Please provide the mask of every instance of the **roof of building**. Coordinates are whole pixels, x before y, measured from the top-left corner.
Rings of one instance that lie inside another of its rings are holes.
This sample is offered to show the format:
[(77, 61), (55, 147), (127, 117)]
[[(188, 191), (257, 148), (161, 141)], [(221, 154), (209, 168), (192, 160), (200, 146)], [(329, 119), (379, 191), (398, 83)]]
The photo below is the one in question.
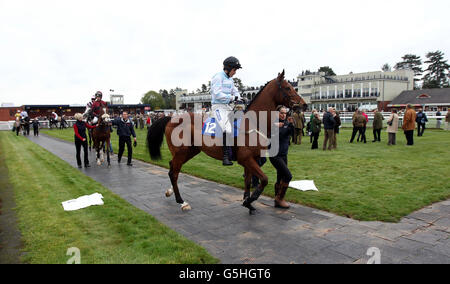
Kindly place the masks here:
[(390, 105), (399, 105), (412, 104), (417, 105), (440, 104), (450, 104), (450, 88), (445, 88), (443, 89), (426, 89), (420, 90), (404, 91), (397, 97), (392, 101)]

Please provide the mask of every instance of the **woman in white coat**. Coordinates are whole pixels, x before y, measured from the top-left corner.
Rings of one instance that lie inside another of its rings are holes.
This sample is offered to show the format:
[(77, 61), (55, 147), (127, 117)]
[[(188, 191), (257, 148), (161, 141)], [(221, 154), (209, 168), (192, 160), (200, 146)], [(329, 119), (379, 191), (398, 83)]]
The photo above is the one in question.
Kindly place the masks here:
[(388, 128), (387, 126), (388, 138), (388, 145), (396, 145), (396, 133), (398, 132), (399, 122), (399, 117), (397, 113), (397, 110), (393, 109), (391, 113), (391, 115), (387, 122)]

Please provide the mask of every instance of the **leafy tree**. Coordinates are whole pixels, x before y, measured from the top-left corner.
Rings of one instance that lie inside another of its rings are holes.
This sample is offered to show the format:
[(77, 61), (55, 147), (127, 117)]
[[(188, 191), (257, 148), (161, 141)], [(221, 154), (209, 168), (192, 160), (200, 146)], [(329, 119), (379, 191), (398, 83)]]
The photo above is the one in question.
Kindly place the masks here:
[(234, 83), (236, 87), (239, 91), (240, 92), (246, 91), (245, 90), (246, 87), (243, 84), (241, 80), (242, 79), (237, 78), (233, 78), (234, 82)]
[(426, 73), (423, 78), (424, 83), (423, 84), (423, 88), (444, 88), (449, 86), (449, 82), (448, 77), (450, 66), (444, 58), (444, 53), (440, 51), (436, 51), (434, 52), (430, 52), (426, 55), (427, 61), (424, 63), (429, 64), (427, 69), (425, 71)]
[(164, 100), (161, 94), (157, 92), (153, 91), (149, 91), (141, 98), (141, 102), (144, 104), (148, 104), (150, 105), (152, 109), (161, 109), (165, 107)]
[(394, 67), (395, 70), (402, 70), (409, 69), (413, 71), (414, 73), (414, 82), (417, 89), (417, 82), (421, 80), (419, 77), (422, 75), (423, 71), (422, 66), (422, 62), (421, 57), (416, 55), (410, 54), (406, 54), (406, 55), (402, 57), (403, 61), (397, 63)]
[(385, 63), (381, 68), (382, 71), (385, 72), (390, 72), (391, 70), (391, 66), (387, 63)]
[(318, 72), (324, 72), (325, 74), (325, 76), (336, 76), (336, 74), (333, 70), (333, 69), (328, 66), (324, 66), (319, 68)]

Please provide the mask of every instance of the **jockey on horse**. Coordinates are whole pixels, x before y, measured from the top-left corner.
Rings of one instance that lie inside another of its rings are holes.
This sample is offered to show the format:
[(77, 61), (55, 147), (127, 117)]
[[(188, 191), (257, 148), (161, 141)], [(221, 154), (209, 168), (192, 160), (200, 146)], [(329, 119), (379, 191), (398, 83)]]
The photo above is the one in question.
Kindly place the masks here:
[(223, 63), (223, 71), (219, 72), (213, 77), (211, 82), (212, 112), (212, 116), (220, 126), (223, 132), (223, 166), (230, 166), (234, 164), (229, 160), (229, 156), (231, 149), (227, 145), (231, 146), (229, 142), (227, 144), (227, 137), (232, 136), (233, 130), (233, 123), (232, 119), (233, 113), (233, 108), (229, 105), (241, 98), (238, 90), (235, 86), (232, 78), (236, 73), (237, 70), (242, 68), (238, 59), (234, 57), (228, 57)]
[(100, 116), (107, 113), (106, 112), (107, 103), (102, 100), (102, 92), (98, 91), (95, 95), (95, 100), (92, 104), (91, 109), (93, 117), (92, 124), (93, 125), (97, 124)]

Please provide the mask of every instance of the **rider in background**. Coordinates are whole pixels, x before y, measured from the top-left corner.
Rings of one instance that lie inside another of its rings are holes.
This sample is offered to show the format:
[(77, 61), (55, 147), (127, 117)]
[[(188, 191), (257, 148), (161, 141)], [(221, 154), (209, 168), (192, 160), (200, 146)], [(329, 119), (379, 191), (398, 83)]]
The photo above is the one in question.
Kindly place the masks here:
[(22, 118), (21, 113), (20, 109), (19, 111), (18, 109), (15, 115), (15, 119), (18, 120), (20, 120)]
[(52, 112), (52, 116), (55, 121), (58, 121), (58, 115), (54, 112)]
[(223, 70), (215, 75), (211, 80), (212, 112), (212, 116), (220, 126), (224, 134), (223, 137), (223, 166), (230, 166), (234, 164), (229, 159), (229, 149), (227, 146), (227, 136), (232, 136), (233, 128), (232, 124), (233, 108), (229, 105), (235, 101), (240, 100), (240, 95), (238, 90), (235, 86), (232, 78), (236, 73), (237, 70), (242, 68), (238, 59), (234, 57), (228, 57), (223, 63)]
[(95, 100), (93, 104), (92, 105), (92, 113), (94, 117), (92, 123), (94, 126), (98, 121), (98, 117), (100, 116), (102, 109), (105, 114), (106, 112), (107, 103), (102, 100), (102, 92), (98, 91), (95, 95)]
[(24, 110), (20, 113), (22, 118), (23, 119), (24, 119), (28, 118), (28, 114), (26, 110)]

